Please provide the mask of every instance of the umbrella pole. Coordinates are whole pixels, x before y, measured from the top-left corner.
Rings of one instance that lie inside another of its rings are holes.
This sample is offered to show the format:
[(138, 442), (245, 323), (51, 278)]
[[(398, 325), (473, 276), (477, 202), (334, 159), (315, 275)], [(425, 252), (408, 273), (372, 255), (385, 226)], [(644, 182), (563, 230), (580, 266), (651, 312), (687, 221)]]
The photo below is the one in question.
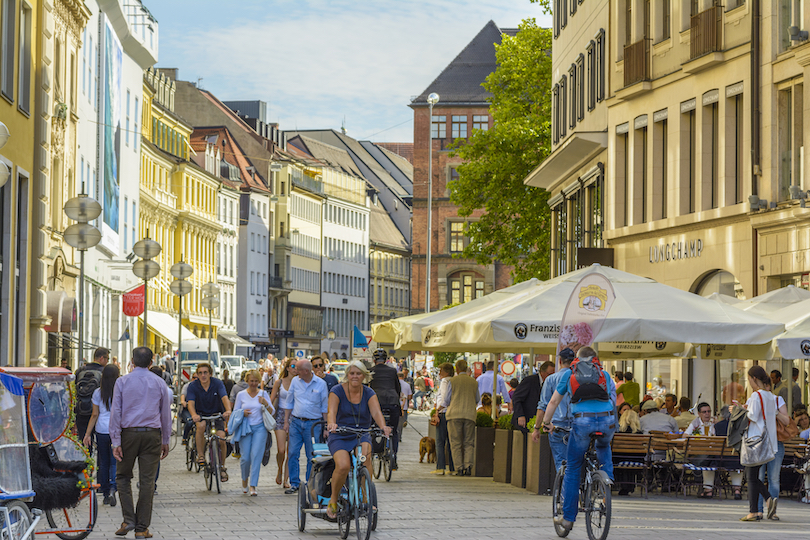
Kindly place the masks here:
[(496, 355), (493, 373), (492, 405), (492, 409), (491, 413), (492, 415), (493, 421), (497, 421), (497, 415), (499, 407), (497, 403), (497, 376), (499, 371), (501, 355), (500, 353), (496, 354)]

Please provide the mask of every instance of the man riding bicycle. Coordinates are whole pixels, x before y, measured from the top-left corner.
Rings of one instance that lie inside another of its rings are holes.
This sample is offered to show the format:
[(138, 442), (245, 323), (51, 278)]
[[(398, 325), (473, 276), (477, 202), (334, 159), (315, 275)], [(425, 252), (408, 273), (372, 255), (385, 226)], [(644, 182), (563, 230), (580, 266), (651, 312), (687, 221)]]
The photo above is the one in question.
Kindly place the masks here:
[(578, 358), (571, 363), (570, 370), (562, 372), (556, 389), (545, 411), (543, 422), (543, 428), (548, 431), (553, 431), (555, 426), (551, 422), (556, 410), (566, 395), (570, 395), (570, 412), (573, 418), (572, 427), (569, 437), (567, 456), (567, 464), (563, 485), (563, 515), (555, 518), (555, 522), (567, 530), (572, 529), (578, 510), (579, 492), (581, 468), (590, 443), (591, 434), (602, 433), (594, 440), (597, 457), (603, 469), (612, 481), (613, 477), (612, 453), (610, 445), (616, 426), (615, 409), (616, 393), (614, 381), (602, 368), (594, 349), (590, 347), (583, 347), (578, 352)]
[[(401, 413), (400, 399), (401, 393), (401, 386), (397, 373), (396, 368), (386, 365), (387, 355), (385, 349), (379, 348), (374, 351), (373, 356), (375, 364), (371, 369), (372, 375), (370, 386), (376, 394), (383, 414), (388, 417), (387, 425), (393, 428), (398, 426)], [(392, 455), (391, 460), (391, 470), (397, 470), (396, 457), (399, 439), (397, 430), (395, 428), (391, 436)]]
[(231, 413), (231, 404), (225, 387), (221, 380), (212, 376), (212, 369), (208, 363), (200, 363), (196, 369), (198, 379), (189, 384), (186, 398), (189, 411), (197, 427), (195, 437), (199, 464), (205, 464), (205, 440), (206, 422), (201, 420), (201, 416), (213, 416), (222, 412), (223, 417), (213, 421), (219, 441), (220, 451), (220, 479), (223, 483), (228, 481), (227, 471), (224, 465), (227, 454), (225, 436), (225, 424)]

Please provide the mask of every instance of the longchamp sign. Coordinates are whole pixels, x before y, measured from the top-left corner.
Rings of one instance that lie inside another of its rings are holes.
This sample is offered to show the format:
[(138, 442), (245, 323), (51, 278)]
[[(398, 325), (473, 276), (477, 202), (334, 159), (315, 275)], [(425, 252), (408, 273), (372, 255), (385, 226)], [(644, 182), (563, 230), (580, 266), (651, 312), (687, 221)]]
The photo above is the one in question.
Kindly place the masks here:
[(703, 250), (703, 239), (695, 239), (697, 240), (674, 242), (656, 246), (649, 247), (649, 263), (655, 263), (700, 257)]

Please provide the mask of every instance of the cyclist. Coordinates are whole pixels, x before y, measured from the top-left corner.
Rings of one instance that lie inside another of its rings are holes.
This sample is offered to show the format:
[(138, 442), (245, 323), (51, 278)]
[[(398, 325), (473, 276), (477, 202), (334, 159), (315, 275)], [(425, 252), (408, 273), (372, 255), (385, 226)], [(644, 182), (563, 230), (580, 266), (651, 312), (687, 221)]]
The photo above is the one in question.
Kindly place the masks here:
[(563, 515), (555, 518), (555, 522), (567, 530), (571, 529), (576, 518), (578, 507), (581, 468), (589, 445), (592, 433), (602, 433), (595, 441), (596, 455), (602, 467), (612, 481), (613, 477), (612, 453), (610, 445), (616, 426), (615, 410), (616, 394), (615, 385), (612, 379), (603, 369), (594, 349), (590, 347), (584, 347), (578, 350), (578, 358), (571, 363), (570, 370), (562, 372), (556, 389), (545, 411), (543, 422), (544, 430), (553, 431), (554, 427), (551, 421), (564, 396), (570, 395), (570, 413), (573, 418), (572, 427), (569, 437), (567, 456), (567, 464), (563, 484)]
[[(549, 376), (543, 383), (541, 394), (537, 407), (537, 418), (542, 419), (555, 390), (560, 378), (566, 373), (570, 373), (570, 366), (576, 355), (575, 351), (567, 347), (559, 352), (560, 366), (560, 371)], [(556, 470), (560, 468), (567, 456), (567, 445), (565, 433), (555, 431), (548, 435)], [(570, 406), (570, 399), (567, 393), (562, 399), (556, 409), (552, 421), (555, 427), (570, 428), (572, 419), (569, 412)], [(541, 426), (536, 424), (532, 436), (534, 442), (539, 442)]]
[(231, 413), (231, 403), (224, 385), (221, 380), (212, 376), (212, 369), (208, 363), (199, 363), (196, 369), (198, 379), (189, 384), (186, 398), (191, 417), (197, 427), (195, 436), (197, 449), (198, 461), (201, 465), (205, 463), (205, 434), (206, 424), (201, 420), (201, 416), (212, 416), (222, 412), (223, 417), (213, 421), (216, 429), (216, 434), (219, 438), (220, 454), (220, 478), (222, 482), (228, 482), (228, 477), (224, 462), (227, 455), (225, 436), (225, 424)]
[[(372, 375), (370, 386), (375, 392), (382, 410), (388, 417), (387, 425), (394, 428), (398, 426), (401, 413), (400, 401), (402, 388), (397, 373), (396, 368), (386, 365), (387, 355), (385, 349), (379, 348), (374, 351), (373, 356), (375, 364), (371, 369)], [(399, 439), (397, 430), (395, 428), (391, 438), (392, 455), (391, 460), (391, 470), (397, 470), (397, 463), (396, 458)]]

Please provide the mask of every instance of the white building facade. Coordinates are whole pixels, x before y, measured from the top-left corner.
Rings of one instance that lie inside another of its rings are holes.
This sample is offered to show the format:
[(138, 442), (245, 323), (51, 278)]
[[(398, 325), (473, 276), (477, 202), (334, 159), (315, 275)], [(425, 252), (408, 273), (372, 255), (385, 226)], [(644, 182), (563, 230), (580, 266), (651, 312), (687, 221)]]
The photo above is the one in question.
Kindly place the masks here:
[(238, 241), (238, 266), (239, 278), (236, 282), (236, 323), (238, 334), (252, 343), (268, 343), (268, 285), (271, 248), (270, 243), (270, 234), (271, 204), (269, 191), (254, 187), (241, 190), (240, 199), (240, 213)]

